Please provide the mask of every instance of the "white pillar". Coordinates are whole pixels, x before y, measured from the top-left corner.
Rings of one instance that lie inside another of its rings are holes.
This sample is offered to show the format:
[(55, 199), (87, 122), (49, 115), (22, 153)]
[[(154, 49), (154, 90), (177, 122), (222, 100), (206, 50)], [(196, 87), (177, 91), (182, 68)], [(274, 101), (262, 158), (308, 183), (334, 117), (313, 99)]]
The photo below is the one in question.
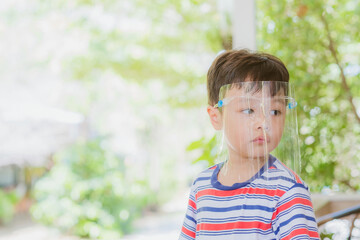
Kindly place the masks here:
[(233, 49), (246, 48), (252, 50), (256, 50), (256, 23), (255, 4), (255, 0), (233, 0), (232, 24), (232, 31), (233, 39), (232, 43)]

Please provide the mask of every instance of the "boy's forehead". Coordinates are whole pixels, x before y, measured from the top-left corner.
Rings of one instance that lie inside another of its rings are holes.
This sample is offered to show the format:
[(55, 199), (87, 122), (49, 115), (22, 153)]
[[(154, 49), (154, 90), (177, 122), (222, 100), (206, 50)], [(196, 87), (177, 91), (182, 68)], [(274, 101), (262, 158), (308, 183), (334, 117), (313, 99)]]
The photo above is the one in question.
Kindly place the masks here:
[(277, 95), (272, 95), (270, 89), (266, 87), (263, 88), (258, 91), (254, 91), (251, 89), (247, 89), (246, 86), (244, 86), (240, 88), (236, 86), (233, 86), (228, 89), (224, 97), (242, 96), (246, 96), (258, 98), (262, 98), (267, 97), (265, 98), (277, 97), (281, 97), (285, 96), (284, 91), (284, 89), (280, 89), (276, 94)]
[(249, 95), (249, 93), (246, 93), (245, 89), (244, 88), (232, 87), (227, 90), (229, 91), (226, 91), (226, 97), (238, 96), (242, 96)]

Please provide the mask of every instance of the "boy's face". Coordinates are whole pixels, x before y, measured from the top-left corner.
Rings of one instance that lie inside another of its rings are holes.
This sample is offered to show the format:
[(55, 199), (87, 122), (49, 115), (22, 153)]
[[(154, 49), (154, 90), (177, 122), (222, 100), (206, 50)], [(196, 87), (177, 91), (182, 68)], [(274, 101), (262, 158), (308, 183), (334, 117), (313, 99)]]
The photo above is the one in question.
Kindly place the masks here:
[(225, 99), (228, 99), (227, 103), (222, 108), (221, 116), (222, 120), (222, 128), (229, 150), (235, 153), (242, 158), (262, 158), (266, 156), (277, 147), (281, 139), (285, 123), (286, 109), (286, 102), (283, 90), (278, 92), (275, 96), (271, 96), (269, 91), (247, 92), (242, 88), (233, 88), (226, 92)]

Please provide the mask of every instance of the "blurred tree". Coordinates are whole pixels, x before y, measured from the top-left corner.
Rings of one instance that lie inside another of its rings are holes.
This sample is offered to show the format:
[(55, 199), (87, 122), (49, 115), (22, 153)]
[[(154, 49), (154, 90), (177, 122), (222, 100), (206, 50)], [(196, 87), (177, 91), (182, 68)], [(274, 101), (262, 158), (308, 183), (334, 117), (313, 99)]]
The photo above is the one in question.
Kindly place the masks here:
[[(223, 44), (220, 35), (215, 1), (195, 0), (174, 1), (170, 0), (146, 1), (142, 0), (124, 1), (106, 0), (102, 1), (78, 0), (67, 2), (57, 0), (49, 2), (41, 0), (29, 2), (20, 0), (7, 4), (0, 17), (5, 23), (6, 43), (17, 43), (14, 49), (6, 49), (10, 60), (0, 60), (6, 68), (0, 70), (10, 81), (19, 79), (31, 86), (40, 86), (53, 83), (55, 87), (53, 92), (61, 98), (61, 107), (84, 113), (89, 137), (109, 135), (109, 146), (104, 150), (99, 142), (87, 142), (68, 149), (65, 157), (57, 153), (52, 170), (35, 184), (33, 195), (36, 201), (32, 212), (35, 219), (82, 236), (96, 238), (121, 235), (129, 230), (131, 222), (149, 202), (157, 204), (162, 196), (170, 197), (174, 188), (176, 164), (182, 161), (185, 143), (189, 130), (173, 127), (193, 121), (198, 115), (186, 112), (205, 103), (204, 77), (210, 61)], [(122, 174), (113, 157), (107, 158), (115, 152), (127, 156), (117, 161), (126, 162), (126, 174)], [(48, 88), (43, 88), (49, 97), (40, 102), (50, 105), (50, 99), (56, 101)], [(116, 165), (114, 171), (106, 165), (109, 161)], [(124, 196), (123, 191), (134, 190), (132, 195)], [(137, 180), (132, 184), (125, 184), (129, 178)], [(120, 180), (118, 188), (111, 184)], [(195, 125), (186, 129), (195, 129)], [(157, 180), (157, 187), (152, 181)]]
[(64, 62), (64, 68), (68, 74), (68, 79), (92, 82), (101, 80), (101, 73), (109, 71), (124, 79), (145, 85), (153, 81), (159, 81), (167, 87), (168, 94), (166, 101), (175, 106), (193, 106), (204, 101), (204, 95), (198, 94), (198, 85), (204, 83), (204, 76), (206, 72), (207, 64), (214, 53), (221, 49), (222, 44), (218, 27), (215, 1), (194, 0), (174, 1), (170, 0), (166, 1), (161, 0), (151, 1), (138, 0), (134, 1), (117, 1), (111, 0), (98, 2), (94, 1), (84, 1), (80, 0), (69, 4), (58, 1), (63, 11), (75, 11), (70, 15), (71, 21), (68, 31), (77, 30), (88, 36), (86, 51), (75, 56), (71, 56)]
[(315, 190), (319, 191), (324, 187), (328, 187), (334, 190), (360, 190), (360, 116), (360, 57), (359, 35), (360, 25), (360, 6), (357, 1), (351, 0), (324, 1), (320, 0), (314, 1), (301, 0), (285, 1), (273, 1), (270, 7), (267, 2), (259, 0), (257, 4), (258, 31), (258, 45), (260, 50), (272, 53), (284, 61), (288, 68), (291, 76), (291, 82), (295, 85), (298, 103), (298, 118), (301, 141), (302, 165), (303, 170), (301, 174), (308, 184)]
[(85, 142), (80, 142), (56, 154), (54, 158), (55, 165), (48, 174), (38, 181), (34, 188), (33, 193), (36, 202), (31, 209), (33, 217), (42, 223), (57, 227), (64, 231), (84, 237), (89, 237), (93, 239), (115, 239), (130, 231), (132, 221), (139, 216), (144, 208), (155, 201), (155, 195), (150, 191), (148, 183), (133, 179), (127, 175), (123, 158), (115, 155), (108, 147), (105, 138), (99, 138)]
[(18, 198), (15, 192), (16, 191), (5, 191), (1, 189), (0, 190), (0, 226), (2, 223), (6, 223), (10, 222), (13, 217), (15, 213), (15, 206), (18, 201)]
[[(360, 88), (360, 37), (358, 33), (360, 29), (360, 6), (357, 1), (351, 0), (324, 1), (320, 0), (313, 1), (301, 0), (282, 1), (278, 0), (272, 1), (270, 5), (268, 1), (257, 0), (257, 42), (258, 50), (271, 53), (283, 60), (289, 69), (291, 81), (295, 86), (298, 105), (297, 111), (301, 143), (302, 165), (300, 174), (310, 187), (312, 191), (320, 191), (324, 189), (351, 191), (360, 190)], [(189, 145), (188, 150), (201, 149), (202, 155), (194, 161), (207, 160), (209, 165), (214, 164), (215, 138), (202, 139)]]

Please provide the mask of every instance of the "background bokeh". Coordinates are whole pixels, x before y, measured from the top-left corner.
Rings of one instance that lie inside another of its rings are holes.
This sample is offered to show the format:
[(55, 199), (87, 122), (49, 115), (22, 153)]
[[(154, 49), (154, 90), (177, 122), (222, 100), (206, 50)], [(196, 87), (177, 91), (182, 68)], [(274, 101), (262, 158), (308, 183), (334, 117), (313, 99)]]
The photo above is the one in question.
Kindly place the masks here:
[[(206, 73), (214, 57), (221, 51), (232, 47), (232, 16), (231, 1), (184, 0), (180, 1), (164, 0), (149, 1), (141, 0), (103, 0), (45, 1), (4, 0), (0, 5), (0, 239), (21, 239), (23, 226), (44, 232), (57, 229), (55, 233), (33, 235), (35, 239), (57, 239), (79, 237), (98, 239), (144, 239), (145, 235), (137, 235), (145, 225), (155, 230), (157, 223), (170, 222), (174, 225), (160, 225), (162, 230), (168, 229), (173, 236), (177, 236), (185, 210), (189, 185), (200, 170), (214, 163), (216, 140), (206, 114)], [(307, 183), (313, 193), (332, 194), (357, 193), (360, 189), (360, 30), (360, 3), (356, 0), (306, 0), (272, 1), (256, 0), (256, 43), (258, 50), (271, 53), (283, 60), (289, 70), (292, 82), (296, 89), (299, 132), (301, 141), (302, 169), (300, 175)], [(156, 232), (153, 239), (166, 239), (170, 236)], [(347, 232), (334, 235), (340, 239)]]

